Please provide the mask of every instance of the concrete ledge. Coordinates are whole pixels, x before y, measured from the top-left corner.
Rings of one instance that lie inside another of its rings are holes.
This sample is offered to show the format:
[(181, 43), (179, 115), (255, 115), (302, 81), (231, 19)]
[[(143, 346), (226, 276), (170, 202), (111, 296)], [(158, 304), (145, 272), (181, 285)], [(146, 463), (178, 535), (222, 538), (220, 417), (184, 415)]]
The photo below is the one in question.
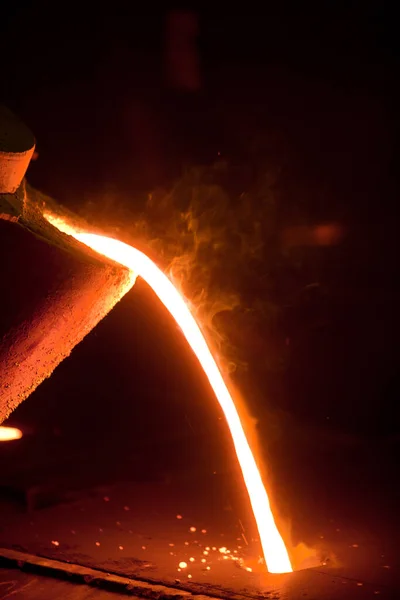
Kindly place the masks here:
[(170, 588), (165, 586), (127, 578), (84, 567), (77, 565), (40, 557), (9, 549), (0, 548), (0, 568), (13, 568), (55, 578), (66, 580), (79, 584), (88, 585), (111, 591), (122, 593), (142, 598), (162, 600), (190, 600), (194, 598), (198, 600), (207, 600), (210, 596), (195, 594), (175, 588)]

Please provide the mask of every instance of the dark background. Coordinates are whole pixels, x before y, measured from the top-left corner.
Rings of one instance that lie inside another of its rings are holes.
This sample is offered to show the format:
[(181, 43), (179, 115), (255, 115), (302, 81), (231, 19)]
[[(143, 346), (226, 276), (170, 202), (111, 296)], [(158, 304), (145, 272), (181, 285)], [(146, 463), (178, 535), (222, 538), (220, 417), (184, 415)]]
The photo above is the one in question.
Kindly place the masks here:
[[(2, 17), (0, 45), (2, 94), (5, 103), (25, 120), (37, 137), (38, 160), (31, 164), (27, 178), (34, 185), (77, 211), (87, 202), (104, 217), (105, 194), (111, 190), (116, 204), (126, 205), (133, 215), (147, 193), (161, 187), (168, 189), (187, 166), (212, 165), (221, 159), (236, 169), (245, 168), (246, 178), (230, 186), (231, 197), (239, 196), (248, 184), (248, 173), (265, 170), (274, 174), (273, 194), (278, 206), (277, 235), (290, 226), (336, 223), (344, 234), (338, 245), (310, 246), (292, 259), (297, 266), (274, 267), (274, 302), (281, 315), (273, 327), (275, 343), (267, 347), (255, 337), (254, 328), (237, 336), (242, 348), (235, 348), (250, 366), (240, 379), (253, 416), (257, 417), (264, 445), (277, 444), (271, 469), (283, 473), (281, 482), (290, 497), (289, 475), (296, 471), (297, 448), (283, 458), (286, 437), (303, 442), (314, 459), (302, 476), (316, 479), (326, 472), (327, 455), (331, 471), (340, 477), (343, 452), (355, 452), (360, 469), (383, 477), (400, 430), (395, 411), (399, 389), (397, 256), (398, 252), (396, 151), (398, 144), (398, 51), (394, 21), (385, 2), (313, 3), (299, 6), (267, 4), (262, 14), (250, 7), (234, 13), (231, 8), (193, 9), (183, 18), (168, 9), (135, 10), (128, 1), (99, 4), (73, 1), (65, 4), (39, 1), (17, 5)], [(204, 461), (213, 437), (225, 435), (217, 420), (218, 411), (205, 381), (179, 333), (141, 281), (134, 289), (9, 420), (27, 428), (81, 441), (84, 446), (120, 455), (134, 444), (170, 444), (174, 451), (154, 450), (164, 469), (175, 468), (179, 462)], [(198, 36), (194, 45), (199, 63), (170, 58), (168, 40), (197, 26)], [(264, 354), (281, 352), (289, 344), (283, 365), (265, 368)], [(264, 277), (269, 278), (270, 264), (266, 257)], [(303, 292), (315, 280), (320, 285)]]

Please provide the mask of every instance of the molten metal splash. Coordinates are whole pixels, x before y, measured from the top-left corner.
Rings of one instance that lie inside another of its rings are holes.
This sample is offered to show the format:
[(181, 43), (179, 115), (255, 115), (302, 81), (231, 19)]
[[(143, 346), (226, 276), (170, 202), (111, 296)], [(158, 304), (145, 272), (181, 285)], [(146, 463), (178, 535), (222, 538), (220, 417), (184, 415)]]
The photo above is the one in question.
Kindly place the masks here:
[(6, 441), (10, 441), (20, 439), (22, 438), (22, 434), (21, 430), (18, 429), (13, 427), (4, 426), (0, 426), (0, 442)]
[(292, 572), (292, 568), (286, 547), (275, 523), (268, 497), (233, 400), (199, 327), (191, 313), (184, 299), (165, 274), (144, 254), (131, 246), (112, 238), (80, 231), (58, 217), (47, 214), (46, 219), (61, 231), (72, 236), (79, 241), (99, 253), (125, 266), (141, 277), (148, 283), (179, 325), (188, 342), (198, 359), (211, 385), (226, 418), (247, 489), (258, 529), (265, 560), (269, 572), (274, 573)]

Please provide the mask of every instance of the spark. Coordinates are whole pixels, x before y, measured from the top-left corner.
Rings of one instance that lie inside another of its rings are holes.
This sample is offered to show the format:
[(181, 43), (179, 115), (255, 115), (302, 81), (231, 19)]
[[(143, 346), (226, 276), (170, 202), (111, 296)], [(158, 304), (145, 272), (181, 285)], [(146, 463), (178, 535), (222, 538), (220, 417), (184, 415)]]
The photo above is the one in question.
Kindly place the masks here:
[(179, 520), (181, 520), (183, 518), (182, 515), (178, 514), (177, 516), (176, 514), (176, 518)]
[(194, 557), (190, 557), (189, 560), (191, 562), (195, 562), (195, 558)]
[(186, 567), (188, 566), (186, 562), (182, 561), (179, 564), (179, 568), (182, 569), (188, 568)]
[(60, 545), (58, 541), (54, 540), (53, 541), (52, 539), (51, 544), (57, 547)]
[(98, 548), (100, 546), (100, 542), (96, 541), (95, 544)]
[(232, 397), (198, 324), (191, 313), (187, 302), (164, 273), (144, 254), (135, 248), (118, 240), (80, 230), (59, 217), (45, 213), (45, 218), (62, 232), (70, 235), (93, 250), (126, 267), (134, 274), (143, 278), (150, 286), (180, 327), (188, 343), (197, 357), (211, 385), (226, 419), (247, 490), (260, 536), (261, 543), (268, 570), (274, 573), (292, 572), (292, 568), (286, 547), (276, 525), (271, 509), (269, 499), (254, 457), (244, 431), (240, 418)]
[(121, 550), (121, 551), (125, 548), (121, 545), (118, 546), (119, 550)]

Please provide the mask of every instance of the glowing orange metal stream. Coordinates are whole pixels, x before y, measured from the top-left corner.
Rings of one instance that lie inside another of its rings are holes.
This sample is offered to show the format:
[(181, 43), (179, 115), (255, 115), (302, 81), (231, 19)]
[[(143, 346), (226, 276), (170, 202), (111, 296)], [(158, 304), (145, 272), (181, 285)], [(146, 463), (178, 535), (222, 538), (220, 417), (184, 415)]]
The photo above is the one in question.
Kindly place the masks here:
[(274, 521), (267, 493), (245, 434), (236, 407), (203, 335), (184, 299), (168, 278), (146, 255), (134, 248), (118, 240), (95, 234), (83, 232), (58, 217), (48, 214), (45, 215), (49, 222), (63, 232), (70, 235), (99, 253), (125, 266), (147, 282), (177, 322), (192, 349), (196, 355), (211, 385), (226, 418), (247, 489), (258, 529), (265, 560), (269, 572), (274, 573), (292, 572), (292, 568), (286, 547)]

